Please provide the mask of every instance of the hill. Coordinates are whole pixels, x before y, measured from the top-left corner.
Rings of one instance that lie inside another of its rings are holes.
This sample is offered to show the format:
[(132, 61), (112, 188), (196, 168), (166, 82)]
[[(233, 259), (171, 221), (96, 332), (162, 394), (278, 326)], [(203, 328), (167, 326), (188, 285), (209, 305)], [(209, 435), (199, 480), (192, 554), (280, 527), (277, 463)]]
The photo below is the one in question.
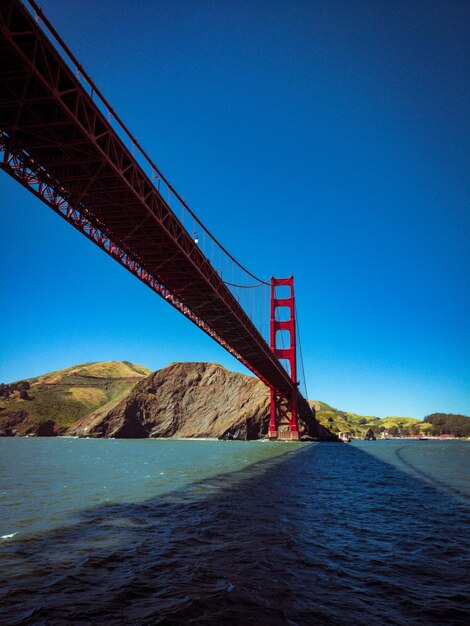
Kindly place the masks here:
[[(212, 437), (242, 439), (253, 439), (266, 436), (269, 420), (269, 393), (265, 385), (253, 377), (232, 372), (215, 363), (175, 363), (156, 372), (126, 361), (107, 361), (81, 364), (10, 384), (0, 384), (0, 434), (35, 435), (49, 436), (60, 434), (99, 437)], [(337, 409), (321, 401), (309, 401), (312, 412), (307, 404), (301, 406), (300, 428), (304, 437), (323, 440), (332, 439), (338, 432), (349, 432), (353, 438), (362, 438), (370, 428), (378, 438), (384, 429), (393, 435), (436, 434), (449, 434), (457, 436), (470, 436), (470, 418), (462, 415), (433, 414), (420, 421), (411, 417), (390, 416), (382, 419), (375, 416), (366, 416)]]
[[(216, 363), (175, 363), (152, 374), (136, 385), (132, 391), (118, 402), (101, 408), (77, 422), (67, 433), (74, 435), (96, 437), (136, 438), (149, 437), (210, 437), (224, 439), (256, 439), (267, 436), (270, 411), (269, 389), (261, 381), (254, 377), (230, 371)], [(299, 429), (301, 436), (321, 440), (336, 439), (318, 424), (313, 413), (306, 404), (300, 408)]]
[(459, 414), (450, 414), (437, 413), (426, 416), (423, 421), (429, 426), (433, 435), (449, 434), (458, 437), (470, 437), (470, 417)]
[(321, 425), (335, 433), (344, 432), (349, 432), (353, 438), (363, 438), (366, 432), (371, 429), (376, 436), (380, 436), (381, 432), (386, 431), (393, 435), (400, 434), (404, 436), (418, 434), (430, 434), (432, 430), (432, 425), (414, 418), (407, 417), (391, 416), (383, 418), (379, 418), (375, 416), (368, 416), (360, 415), (355, 413), (336, 409), (323, 402), (317, 401), (311, 401), (311, 404), (315, 410), (316, 416)]
[[(5, 434), (50, 436), (64, 434), (92, 437), (113, 437), (130, 438), (153, 437), (209, 437), (231, 439), (255, 439), (267, 435), (270, 408), (268, 388), (256, 378), (230, 371), (215, 363), (175, 363), (154, 373), (144, 367), (127, 362), (97, 362), (78, 365), (15, 383), (0, 386), (0, 430)], [(337, 439), (319, 425), (307, 403), (300, 405), (299, 431), (304, 438), (323, 439)]]
[(110, 361), (85, 363), (15, 383), (0, 385), (0, 430), (15, 431), (20, 435), (31, 434), (53, 434), (64, 433), (71, 425), (84, 416), (105, 405), (117, 401), (128, 393), (136, 383), (151, 373), (147, 368), (127, 362)]

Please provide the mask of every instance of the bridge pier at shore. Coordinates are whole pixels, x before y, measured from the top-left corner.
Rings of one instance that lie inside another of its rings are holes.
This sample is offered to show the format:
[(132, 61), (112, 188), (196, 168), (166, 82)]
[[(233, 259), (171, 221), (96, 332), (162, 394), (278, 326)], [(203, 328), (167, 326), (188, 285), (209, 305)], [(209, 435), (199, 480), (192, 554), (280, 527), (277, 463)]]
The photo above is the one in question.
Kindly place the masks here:
[(300, 439), (298, 431), (284, 430), (280, 430), (276, 431), (269, 431), (269, 440), (276, 441), (274, 440), (293, 441), (297, 441)]
[(270, 423), (268, 435), (271, 440), (299, 440), (299, 435), (297, 419), (298, 414), (297, 399), (297, 388), (293, 393), (290, 399), (278, 394), (275, 390), (271, 389), (271, 404)]

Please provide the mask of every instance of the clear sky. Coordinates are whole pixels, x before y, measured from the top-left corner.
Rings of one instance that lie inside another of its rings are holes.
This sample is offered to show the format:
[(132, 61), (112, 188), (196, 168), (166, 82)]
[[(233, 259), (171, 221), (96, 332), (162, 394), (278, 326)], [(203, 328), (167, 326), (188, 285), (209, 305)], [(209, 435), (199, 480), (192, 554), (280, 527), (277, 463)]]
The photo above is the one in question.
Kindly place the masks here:
[[(470, 3), (465, 0), (379, 2), (375, 0), (209, 1), (40, 0), (43, 9), (118, 112), (197, 214), (242, 263), (263, 277), (294, 275), (309, 395), (343, 409), (376, 416), (405, 415), (419, 418), (436, 411), (470, 414), (470, 109)], [(0, 172), (1, 348), (0, 381), (8, 382), (86, 361), (124, 359), (156, 369), (176, 360), (214, 361), (243, 372), (242, 366), (203, 333), (11, 179)]]

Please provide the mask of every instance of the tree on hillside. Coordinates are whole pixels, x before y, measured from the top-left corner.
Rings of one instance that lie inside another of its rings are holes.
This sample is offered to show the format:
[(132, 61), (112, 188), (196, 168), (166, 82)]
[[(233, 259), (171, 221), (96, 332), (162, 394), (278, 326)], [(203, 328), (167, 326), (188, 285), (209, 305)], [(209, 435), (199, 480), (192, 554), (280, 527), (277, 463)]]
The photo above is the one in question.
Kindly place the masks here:
[(437, 413), (426, 416), (423, 423), (432, 424), (432, 434), (434, 435), (449, 434), (458, 437), (470, 437), (470, 417), (468, 416), (456, 414), (449, 414)]
[(419, 425), (419, 432), (418, 434), (428, 435), (432, 434), (433, 428), (432, 424), (426, 423), (424, 422)]

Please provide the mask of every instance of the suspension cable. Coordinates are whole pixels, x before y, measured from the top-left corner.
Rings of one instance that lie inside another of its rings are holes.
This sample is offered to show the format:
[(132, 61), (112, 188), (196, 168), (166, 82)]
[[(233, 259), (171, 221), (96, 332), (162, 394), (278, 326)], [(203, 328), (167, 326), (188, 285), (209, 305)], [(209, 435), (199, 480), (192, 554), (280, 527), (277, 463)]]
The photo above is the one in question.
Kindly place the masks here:
[(295, 315), (297, 323), (298, 338), (299, 342), (299, 348), (301, 364), (302, 374), (304, 382), (305, 394), (305, 399), (308, 400), (307, 382), (306, 379), (304, 365), (302, 349), (301, 337), (300, 332), (300, 327), (296, 304), (294, 302), (294, 307)]
[(266, 282), (262, 281), (258, 284), (252, 285), (242, 285), (226, 281), (223, 281), (225, 285), (226, 285), (243, 289), (252, 289), (260, 287), (264, 285), (269, 285), (269, 283), (264, 283)]
[(155, 174), (165, 183), (170, 193), (174, 195), (199, 225), (217, 245), (239, 268), (258, 282), (269, 285), (270, 283), (261, 279), (252, 273), (231, 255), (228, 251), (204, 225), (160, 170), (130, 131), (106, 99), (101, 91), (94, 82), (48, 19), (42, 10), (34, 0), (26, 0), (35, 12), (37, 17), (41, 19), (56, 41), (69, 58), (79, 73), (88, 83), (91, 89), (92, 94), (95, 93), (124, 132), (132, 142), (133, 149), (137, 148), (142, 155), (152, 168), (152, 176)]

